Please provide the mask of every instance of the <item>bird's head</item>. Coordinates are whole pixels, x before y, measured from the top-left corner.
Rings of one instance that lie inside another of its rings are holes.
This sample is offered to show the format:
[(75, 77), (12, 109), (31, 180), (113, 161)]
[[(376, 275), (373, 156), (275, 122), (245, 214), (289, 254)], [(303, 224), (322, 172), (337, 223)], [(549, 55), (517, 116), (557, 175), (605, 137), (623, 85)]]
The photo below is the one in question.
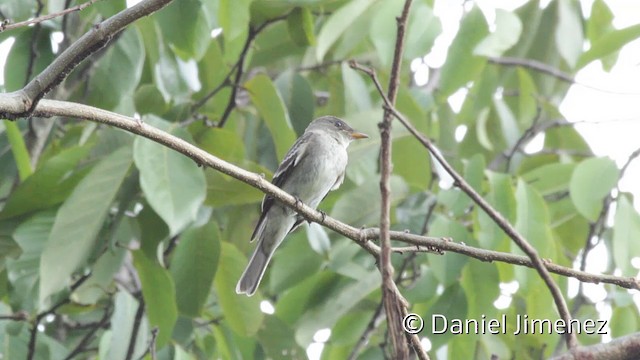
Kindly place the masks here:
[(353, 140), (368, 138), (369, 136), (361, 132), (357, 131), (350, 126), (343, 120), (333, 116), (323, 116), (311, 122), (305, 131), (323, 131), (328, 133), (338, 139), (342, 139), (347, 143)]

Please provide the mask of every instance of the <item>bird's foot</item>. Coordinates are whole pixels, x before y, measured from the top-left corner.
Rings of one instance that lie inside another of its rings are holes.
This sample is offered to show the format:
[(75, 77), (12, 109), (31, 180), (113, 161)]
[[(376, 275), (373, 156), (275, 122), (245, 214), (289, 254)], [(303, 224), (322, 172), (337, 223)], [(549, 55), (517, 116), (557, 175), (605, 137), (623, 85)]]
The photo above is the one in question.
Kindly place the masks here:
[(321, 224), (325, 224), (324, 223), (326, 219), (327, 214), (323, 210), (319, 210), (319, 211), (321, 215)]
[(295, 196), (294, 195), (295, 199), (295, 205), (294, 205), (297, 210), (301, 210), (302, 208), (303, 203), (301, 199), (299, 197)]

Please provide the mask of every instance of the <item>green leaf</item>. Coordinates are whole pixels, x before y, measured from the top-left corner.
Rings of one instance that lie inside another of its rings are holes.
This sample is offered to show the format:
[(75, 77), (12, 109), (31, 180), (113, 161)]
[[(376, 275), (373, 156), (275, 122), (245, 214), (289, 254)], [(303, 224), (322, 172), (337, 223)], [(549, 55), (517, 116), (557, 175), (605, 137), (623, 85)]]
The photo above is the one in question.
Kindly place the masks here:
[(463, 17), (460, 28), (448, 51), (446, 62), (441, 68), (440, 81), (440, 96), (446, 98), (470, 81), (476, 78), (484, 66), (486, 60), (473, 54), (473, 50), (488, 33), (488, 28), (484, 17), (478, 7), (474, 6), (472, 10)]
[(100, 162), (76, 187), (58, 211), (55, 222), (40, 261), (40, 287), (39, 292), (41, 309), (46, 307), (48, 298), (66, 285), (70, 277), (77, 268), (86, 262), (113, 201), (131, 165), (131, 148), (123, 147), (111, 154)]
[(519, 86), (518, 107), (518, 122), (528, 127), (537, 115), (538, 111), (537, 91), (536, 86), (532, 78), (527, 71), (519, 68), (517, 71), (518, 73)]
[[(407, 32), (405, 45), (405, 49), (403, 57), (407, 60), (412, 60), (417, 57), (423, 56), (430, 51), (436, 38), (442, 32), (442, 27), (440, 19), (433, 14), (432, 7), (423, 2), (414, 2), (409, 15)], [(387, 14), (386, 14), (388, 18), (393, 18)], [(392, 32), (395, 37), (395, 31)], [(395, 25), (395, 17), (394, 22)]]
[(3, 69), (4, 73), (4, 89), (7, 91), (14, 91), (20, 89), (26, 85), (30, 79), (26, 79), (27, 69), (30, 63), (32, 48), (38, 55), (34, 60), (31, 78), (43, 70), (54, 60), (54, 55), (51, 46), (51, 42), (50, 38), (51, 34), (50, 30), (45, 27), (41, 27), (37, 32), (32, 27), (17, 35), (7, 57), (5, 65)]
[[(141, 137), (137, 137), (134, 142), (134, 151), (133, 156), (136, 166), (140, 172), (140, 184), (148, 202), (155, 211), (169, 226), (171, 235), (176, 234), (190, 223), (195, 220), (197, 213), (205, 198), (206, 192), (206, 185), (203, 171), (190, 159), (165, 146)], [(170, 124), (159, 118), (150, 115), (144, 121), (152, 125), (168, 131), (172, 134), (193, 143), (191, 137), (184, 129), (174, 128)]]
[(626, 196), (621, 196), (618, 202), (615, 215), (613, 233), (613, 258), (615, 261), (615, 266), (622, 271), (622, 275), (631, 276), (637, 273), (637, 269), (631, 265), (631, 259), (640, 253), (640, 245), (634, 238), (635, 234), (640, 234), (640, 216)]
[(611, 318), (609, 322), (609, 326), (611, 327), (611, 333), (610, 335), (614, 338), (616, 338), (636, 332), (638, 328), (638, 314), (637, 309), (633, 306), (628, 306), (624, 307), (613, 307), (612, 312)]
[(461, 285), (465, 292), (469, 304), (468, 309), (467, 317), (478, 319), (485, 315), (489, 318), (496, 314), (496, 310), (493, 304), (500, 294), (498, 269), (495, 264), (476, 261), (472, 259), (464, 268), (462, 272)]
[[(459, 282), (461, 275), (462, 268), (470, 261), (468, 257), (458, 254), (451, 253), (446, 256), (434, 256), (429, 258), (429, 264), (434, 276), (440, 284), (446, 287)], [(451, 220), (440, 215), (436, 215), (433, 222), (430, 225), (429, 236), (438, 237), (443, 237), (452, 238), (455, 242), (468, 244), (472, 241), (467, 230), (459, 223)]]
[(342, 63), (341, 67), (342, 69), (342, 77), (344, 85), (345, 103), (345, 111), (347, 114), (358, 113), (372, 109), (372, 103), (367, 86), (367, 84), (361, 75), (355, 70), (350, 68), (348, 64)]
[(571, 68), (575, 67), (578, 60), (581, 56), (584, 40), (584, 36), (582, 30), (582, 20), (580, 14), (580, 6), (577, 2), (570, 0), (560, 0), (557, 2), (558, 10), (558, 21), (555, 33), (555, 39), (556, 47), (561, 56), (568, 64)]
[(248, 90), (253, 103), (264, 120), (272, 135), (276, 150), (279, 159), (283, 159), (285, 154), (294, 142), (296, 138), (295, 134), (292, 128), (290, 120), (282, 99), (268, 76), (261, 74), (254, 77), (245, 83), (245, 86)]
[(133, 262), (140, 280), (145, 306), (145, 312), (148, 318), (150, 327), (157, 327), (159, 331), (156, 340), (157, 347), (162, 348), (171, 338), (173, 328), (178, 316), (178, 312), (175, 299), (175, 289), (173, 281), (168, 271), (152, 259), (148, 258), (140, 249), (133, 252)]
[[(380, 199), (379, 184), (377, 180), (372, 179), (351, 190), (343, 194), (336, 202), (331, 212), (331, 216), (340, 220), (353, 226), (363, 226), (377, 224), (380, 218)], [(408, 190), (407, 186), (403, 179), (397, 176), (390, 177), (391, 200), (392, 204), (396, 204), (407, 196)]]
[(619, 175), (619, 170), (614, 162), (608, 158), (592, 158), (584, 161), (577, 165), (574, 171), (569, 184), (570, 196), (578, 211), (585, 217), (591, 221), (596, 221), (602, 208), (604, 197), (608, 194), (618, 181)]
[(202, 58), (206, 51), (211, 40), (210, 31), (200, 0), (182, 0), (171, 3), (165, 8), (157, 13), (155, 17), (164, 37), (169, 43), (174, 52), (183, 60), (195, 59), (196, 61)]
[[(538, 251), (540, 256), (546, 258), (553, 258), (555, 255), (555, 246), (550, 229), (548, 209), (542, 197), (530, 186), (520, 179), (518, 183), (516, 191), (517, 215), (515, 225), (516, 230)], [(511, 247), (516, 247), (515, 242)]]
[(345, 5), (332, 13), (324, 24), (319, 34), (316, 49), (316, 58), (318, 62), (322, 62), (329, 49), (330, 49), (345, 31), (350, 28), (354, 21), (364, 13), (374, 2), (373, 0), (355, 0), (346, 3)]
[(587, 24), (587, 37), (592, 45), (602, 36), (614, 30), (612, 23), (614, 16), (610, 8), (604, 0), (595, 0), (592, 5), (589, 18)]
[(218, 22), (223, 30), (223, 35), (225, 39), (225, 42), (231, 42), (243, 34), (246, 30), (247, 24), (249, 24), (250, 17), (250, 13), (249, 11), (252, 0), (219, 0), (218, 15)]
[(576, 165), (575, 163), (551, 163), (551, 164), (540, 166), (522, 175), (523, 179), (544, 196), (568, 190), (569, 186), (569, 183)]
[(131, 225), (128, 219), (120, 222), (114, 236), (118, 241), (119, 246), (102, 253), (92, 268), (91, 277), (84, 282), (72, 293), (71, 298), (74, 303), (89, 305), (95, 304), (101, 299), (107, 297), (115, 291), (116, 287), (114, 281), (114, 277), (121, 268), (128, 251), (126, 247), (130, 242), (134, 235)]
[(468, 302), (465, 292), (458, 282), (446, 287), (442, 294), (438, 297), (436, 301), (422, 316), (425, 321), (426, 326), (423, 332), (429, 338), (433, 345), (433, 348), (437, 348), (443, 344), (448, 343), (454, 334), (448, 331), (443, 334), (432, 334), (432, 329), (438, 330), (442, 328), (443, 324), (443, 320), (439, 317), (435, 319), (435, 323), (432, 324), (432, 316), (437, 315), (441, 315), (448, 319), (466, 319)]
[[(105, 54), (101, 57), (95, 69), (93, 74), (89, 79), (88, 89), (89, 95), (88, 103), (102, 108), (111, 109), (115, 108), (124, 98), (130, 98), (133, 94), (141, 78), (144, 61), (144, 46), (142, 37), (137, 29), (133, 27), (124, 31), (118, 40), (113, 46), (109, 47)], [(104, 90), (109, 88), (109, 92)]]
[(522, 30), (522, 24), (517, 15), (512, 12), (500, 9), (496, 9), (496, 29), (479, 43), (473, 51), (474, 55), (481, 55), (489, 57), (497, 57), (501, 56), (514, 45), (515, 45), (520, 37)]
[(361, 301), (380, 286), (381, 277), (378, 271), (372, 271), (358, 281), (353, 281), (338, 291), (338, 293), (329, 297), (320, 305), (307, 311), (298, 322), (295, 336), (298, 344), (305, 346), (311, 343), (312, 338), (316, 331), (325, 328), (331, 328), (341, 317), (349, 312)]
[[(118, 291), (114, 297), (114, 311), (111, 317), (111, 326), (107, 336), (103, 335), (100, 342), (100, 354), (105, 354), (99, 358), (110, 359), (125, 359), (129, 344), (132, 338), (132, 332), (137, 310), (140, 305), (127, 291)], [(135, 341), (133, 354), (132, 358), (138, 359), (145, 353), (148, 348), (149, 342), (149, 325), (146, 317), (143, 316)]]
[(67, 148), (40, 165), (34, 174), (17, 188), (10, 196), (4, 208), (0, 214), (0, 219), (3, 219), (21, 215), (28, 212), (47, 208), (65, 200), (84, 173), (80, 172), (75, 175), (69, 176), (70, 172), (76, 167), (80, 160), (87, 155), (93, 144), (88, 144), (83, 146)]
[[(309, 235), (312, 231), (310, 226), (306, 231), (297, 231), (288, 235), (285, 241), (277, 251), (268, 271), (268, 276), (269, 292), (272, 294), (280, 294), (290, 289), (316, 274), (321, 268), (323, 260), (322, 256), (318, 255), (318, 250), (323, 251), (322, 255), (326, 255), (327, 249), (323, 249), (323, 245), (317, 246), (321, 249), (316, 249), (312, 244), (316, 239)], [(324, 239), (316, 242), (324, 241)]]
[(218, 227), (213, 221), (202, 227), (185, 231), (181, 236), (180, 241), (171, 260), (170, 271), (175, 284), (175, 293), (177, 305), (181, 315), (192, 317), (199, 316), (208, 297), (216, 271), (220, 254), (220, 233)]
[(315, 45), (316, 40), (314, 33), (314, 21), (312, 13), (308, 8), (297, 7), (288, 14), (287, 22), (289, 34), (295, 43), (300, 46), (304, 46)]
[(302, 135), (306, 128), (313, 119), (315, 107), (315, 97), (310, 84), (306, 79), (296, 72), (292, 70), (286, 70), (275, 80), (275, 84), (288, 110), (293, 127), (298, 136)]
[(22, 250), (22, 254), (16, 259), (7, 259), (6, 267), (8, 279), (13, 288), (12, 295), (12, 301), (20, 301), (22, 310), (29, 311), (34, 311), (37, 307), (39, 271), (41, 255), (54, 223), (55, 217), (55, 212), (51, 211), (38, 213), (34, 216), (17, 227), (13, 235), (16, 242)]
[[(383, 1), (374, 9), (375, 13), (373, 16), (369, 32), (369, 38), (375, 49), (379, 60), (383, 67), (390, 67), (394, 52), (397, 24), (392, 14), (400, 15), (403, 3), (399, 1)], [(418, 55), (423, 57), (425, 53)], [(405, 46), (406, 50), (411, 47)]]
[(33, 172), (29, 153), (26, 147), (25, 141), (22, 135), (19, 127), (17, 123), (10, 121), (4, 121), (5, 129), (9, 143), (11, 146), (11, 151), (17, 168), (21, 182), (24, 182)]
[(623, 29), (618, 30), (614, 30), (602, 36), (596, 41), (594, 42), (589, 50), (581, 54), (576, 64), (576, 68), (581, 68), (593, 61), (618, 51), (625, 45), (630, 42), (637, 39), (640, 35), (640, 24), (636, 25), (633, 25)]
[(264, 315), (260, 310), (259, 306), (262, 299), (259, 293), (249, 297), (235, 293), (236, 282), (240, 277), (246, 264), (245, 258), (235, 246), (226, 242), (222, 242), (221, 251), (221, 255), (219, 259), (218, 269), (215, 276), (214, 283), (219, 304), (224, 314), (224, 320), (230, 328), (238, 334), (245, 336), (252, 336), (259, 330), (264, 319)]
[[(487, 175), (490, 186), (490, 190), (485, 199), (492, 205), (492, 207), (496, 210), (509, 221), (513, 223), (516, 217), (516, 199), (510, 177), (504, 174), (488, 172)], [(477, 217), (479, 229), (477, 235), (478, 241), (481, 247), (489, 249), (497, 249), (500, 244), (507, 241), (507, 237), (499, 226), (483, 211), (477, 209)]]
[(142, 115), (152, 113), (160, 115), (169, 109), (168, 105), (164, 100), (163, 96), (157, 86), (150, 84), (144, 84), (137, 89), (134, 96), (135, 107), (138, 113)]
[(276, 316), (265, 317), (265, 324), (256, 335), (266, 353), (269, 358), (278, 359), (284, 357), (292, 359), (298, 359), (305, 358), (306, 354), (304, 348), (297, 344), (294, 337), (294, 329)]

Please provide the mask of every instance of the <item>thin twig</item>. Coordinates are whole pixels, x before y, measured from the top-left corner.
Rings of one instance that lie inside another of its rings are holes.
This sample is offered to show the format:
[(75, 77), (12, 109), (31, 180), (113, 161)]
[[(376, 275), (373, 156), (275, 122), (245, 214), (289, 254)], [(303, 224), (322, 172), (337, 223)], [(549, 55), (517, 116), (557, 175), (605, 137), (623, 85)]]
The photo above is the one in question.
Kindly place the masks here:
[(107, 323), (108, 323), (111, 315), (110, 307), (106, 307), (104, 311), (102, 318), (96, 323), (92, 324), (92, 326), (75, 348), (63, 359), (65, 360), (69, 360), (76, 356), (85, 351), (87, 346), (95, 333)]
[[(32, 327), (30, 331), (30, 335), (29, 339), (28, 346), (27, 360), (32, 360), (35, 355), (36, 340), (38, 332), (38, 328), (42, 319), (51, 314), (53, 314), (61, 307), (69, 303), (71, 298), (65, 297), (57, 303), (47, 310), (37, 315), (33, 322)], [(77, 280), (70, 286), (70, 293), (72, 293), (90, 277), (92, 273), (87, 273), (82, 276)]]
[(218, 123), (218, 127), (223, 128), (230, 115), (232, 110), (236, 107), (236, 99), (237, 91), (240, 86), (240, 82), (244, 72), (244, 63), (245, 63), (249, 48), (257, 36), (262, 31), (268, 26), (278, 21), (286, 19), (286, 15), (284, 16), (280, 16), (266, 21), (260, 25), (254, 28), (250, 24), (247, 38), (244, 45), (237, 62), (235, 77), (232, 85), (232, 91), (230, 95), (229, 100), (221, 118)]
[(145, 310), (145, 304), (142, 295), (138, 294), (137, 298), (139, 302), (138, 308), (135, 315), (133, 325), (131, 332), (131, 336), (129, 342), (126, 355), (125, 360), (131, 360), (134, 352), (138, 334), (142, 320)]
[(34, 24), (38, 24), (45, 21), (69, 14), (70, 13), (83, 10), (99, 0), (90, 0), (86, 2), (66, 9), (59, 12), (40, 16), (36, 16), (35, 18), (11, 24), (1, 23), (0, 26), (0, 33), (4, 31), (11, 30), (17, 28)]
[[(572, 318), (564, 298), (559, 288), (555, 282), (551, 277), (544, 263), (535, 249), (527, 241), (508, 221), (504, 216), (497, 211), (469, 185), (466, 181), (446, 160), (426, 136), (421, 133), (401, 114), (397, 111), (393, 105), (385, 95), (377, 78), (376, 72), (372, 69), (364, 67), (352, 61), (349, 65), (353, 68), (362, 71), (370, 76), (384, 101), (385, 106), (407, 129), (430, 153), (453, 179), (455, 186), (459, 188), (471, 198), (516, 244), (531, 260), (534, 265), (536, 270), (550, 291), (559, 313), (561, 317), (567, 324), (571, 324)], [(571, 349), (578, 345), (576, 333), (572, 331), (565, 334), (565, 340), (568, 348)]]
[(578, 82), (569, 74), (542, 62), (532, 59), (509, 57), (488, 57), (487, 61), (493, 64), (505, 66), (514, 66), (528, 68), (554, 77), (562, 81), (572, 84), (583, 86), (590, 89), (606, 93), (625, 95), (638, 95), (638, 93), (633, 93), (607, 90), (590, 85)]

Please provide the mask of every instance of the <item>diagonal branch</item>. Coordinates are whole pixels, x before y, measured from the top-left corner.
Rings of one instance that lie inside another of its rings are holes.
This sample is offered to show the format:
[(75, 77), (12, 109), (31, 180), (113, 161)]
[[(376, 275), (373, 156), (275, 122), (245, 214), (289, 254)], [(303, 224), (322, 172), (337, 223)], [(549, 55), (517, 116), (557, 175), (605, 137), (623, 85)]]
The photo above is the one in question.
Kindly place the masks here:
[(100, 0), (91, 0), (80, 4), (63, 10), (59, 12), (54, 13), (40, 16), (27, 20), (15, 23), (6, 23), (6, 20), (0, 24), (0, 32), (11, 30), (17, 28), (34, 24), (38, 24), (45, 21), (53, 19), (57, 17), (63, 16), (73, 12), (80, 11), (88, 7), (94, 3)]
[(146, 16), (162, 8), (173, 0), (145, 0), (132, 7), (126, 9), (96, 25), (62, 53), (44, 70), (30, 81), (23, 89), (10, 93), (0, 94), (0, 118), (14, 119), (22, 117), (29, 117), (35, 108), (39, 100), (49, 91), (62, 82), (71, 71), (82, 61), (108, 43), (113, 36), (141, 17)]
[[(550, 291), (559, 313), (561, 317), (567, 324), (571, 324), (572, 318), (564, 298), (559, 288), (552, 278), (545, 264), (536, 251), (520, 233), (497, 211), (469, 185), (466, 181), (446, 160), (426, 136), (421, 133), (401, 114), (393, 107), (393, 105), (385, 95), (373, 69), (364, 67), (352, 61), (349, 65), (353, 68), (364, 72), (370, 76), (383, 99), (385, 108), (393, 113), (393, 114), (411, 134), (415, 136), (419, 141), (454, 180), (454, 184), (470, 197), (516, 244), (531, 260), (536, 270)], [(568, 348), (571, 349), (578, 345), (575, 332), (571, 331), (566, 333), (565, 340)]]

